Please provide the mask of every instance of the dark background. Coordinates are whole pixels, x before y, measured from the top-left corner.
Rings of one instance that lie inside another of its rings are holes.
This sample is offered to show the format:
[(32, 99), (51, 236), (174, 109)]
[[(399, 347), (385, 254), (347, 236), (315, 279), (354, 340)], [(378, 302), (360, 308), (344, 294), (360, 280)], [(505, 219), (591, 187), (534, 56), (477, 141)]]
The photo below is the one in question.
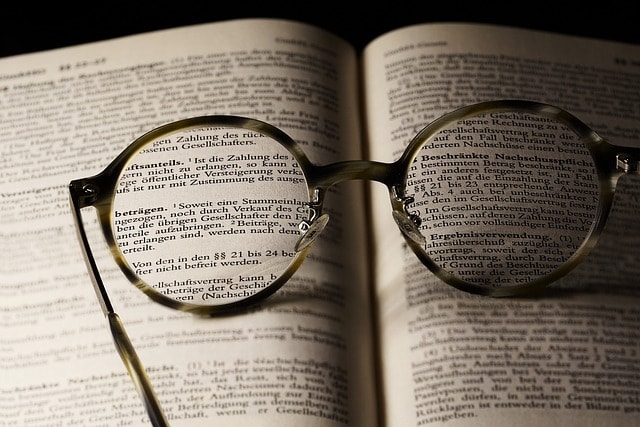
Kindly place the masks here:
[(497, 5), (481, 0), (473, 2), (444, 0), (410, 1), (387, 0), (375, 3), (331, 2), (313, 2), (309, 0), (290, 2), (199, 1), (183, 0), (165, 1), (87, 2), (74, 5), (55, 3), (40, 4), (19, 0), (4, 5), (0, 21), (0, 57), (49, 49), (178, 26), (246, 17), (274, 17), (295, 19), (320, 26), (350, 41), (358, 50), (375, 37), (394, 28), (416, 23), (452, 21), (495, 23), (640, 44), (640, 15), (631, 9), (634, 2), (606, 1), (568, 3), (561, 0), (552, 1), (520, 0), (501, 2)]

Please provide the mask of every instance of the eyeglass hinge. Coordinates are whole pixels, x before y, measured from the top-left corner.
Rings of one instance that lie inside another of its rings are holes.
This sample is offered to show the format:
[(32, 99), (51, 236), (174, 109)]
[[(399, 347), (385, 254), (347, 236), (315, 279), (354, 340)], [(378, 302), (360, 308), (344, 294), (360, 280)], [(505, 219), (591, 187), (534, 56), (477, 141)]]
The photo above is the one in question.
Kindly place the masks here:
[(627, 153), (621, 153), (616, 155), (617, 164), (617, 168), (627, 174), (640, 174), (640, 160), (633, 156)]
[(98, 187), (96, 185), (88, 183), (89, 184), (84, 184), (81, 188), (81, 192), (80, 196), (85, 203), (90, 203), (94, 202), (97, 198), (99, 191)]

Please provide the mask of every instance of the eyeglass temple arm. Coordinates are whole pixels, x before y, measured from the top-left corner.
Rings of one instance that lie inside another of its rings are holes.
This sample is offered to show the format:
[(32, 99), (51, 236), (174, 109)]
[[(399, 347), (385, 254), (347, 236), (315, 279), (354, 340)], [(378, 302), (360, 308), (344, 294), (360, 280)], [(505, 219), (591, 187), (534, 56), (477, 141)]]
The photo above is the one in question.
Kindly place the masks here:
[(115, 346), (129, 374), (134, 385), (144, 404), (152, 425), (156, 427), (168, 427), (169, 425), (149, 379), (121, 320), (113, 308), (99, 273), (95, 259), (91, 251), (81, 216), (79, 197), (73, 183), (70, 186), (70, 200), (75, 222), (77, 235), (80, 241), (84, 258), (101, 308), (108, 322)]
[(153, 426), (158, 427), (168, 427), (169, 423), (166, 419), (163, 411), (144, 368), (134, 348), (118, 315), (114, 312), (109, 312), (107, 317), (112, 335), (119, 354), (146, 408), (147, 413)]

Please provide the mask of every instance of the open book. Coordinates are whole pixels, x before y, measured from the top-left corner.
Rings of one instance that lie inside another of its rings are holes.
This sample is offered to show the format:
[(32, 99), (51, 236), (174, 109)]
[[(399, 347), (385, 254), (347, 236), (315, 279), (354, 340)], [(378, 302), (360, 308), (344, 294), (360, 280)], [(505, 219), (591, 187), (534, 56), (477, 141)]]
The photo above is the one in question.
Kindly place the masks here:
[[(146, 412), (116, 352), (86, 272), (68, 203), (67, 186), (71, 180), (97, 173), (136, 137), (162, 124), (198, 115), (231, 114), (255, 118), (278, 126), (303, 145), (308, 156), (317, 164), (365, 158), (393, 162), (418, 130), (442, 114), (467, 104), (498, 99), (527, 99), (556, 105), (574, 114), (615, 145), (640, 146), (640, 47), (510, 28), (455, 23), (422, 25), (398, 29), (375, 40), (361, 53), (324, 30), (290, 21), (252, 19), (185, 27), (0, 60), (0, 182), (3, 261), (0, 282), (0, 426), (92, 425), (126, 426), (148, 424)], [(337, 186), (325, 206), (332, 219), (301, 268), (278, 292), (251, 311), (207, 319), (158, 305), (128, 282), (112, 260), (95, 222), (89, 222), (103, 279), (146, 369), (172, 425), (436, 426), (636, 425), (640, 412), (640, 270), (637, 255), (640, 248), (640, 188), (633, 176), (621, 180), (612, 213), (597, 247), (582, 264), (547, 291), (528, 297), (499, 299), (462, 292), (433, 276), (409, 250), (391, 215), (385, 187), (350, 180)], [(469, 209), (486, 210), (491, 201), (480, 201)]]

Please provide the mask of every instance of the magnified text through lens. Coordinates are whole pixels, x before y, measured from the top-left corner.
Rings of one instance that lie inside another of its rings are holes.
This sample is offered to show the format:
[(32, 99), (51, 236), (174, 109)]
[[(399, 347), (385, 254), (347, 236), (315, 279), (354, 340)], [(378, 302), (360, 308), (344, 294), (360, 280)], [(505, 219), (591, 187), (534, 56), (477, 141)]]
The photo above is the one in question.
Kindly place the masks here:
[(599, 181), (590, 151), (577, 134), (558, 119), (530, 113), (510, 112), (487, 113), (464, 119), (442, 129), (426, 141), (407, 177), (407, 193), (416, 199), (412, 206), (423, 220), (421, 230), (426, 240), (424, 251), (440, 267), (457, 278), (475, 286), (494, 288), (521, 285), (551, 274), (568, 261), (588, 236), (596, 218), (598, 206)]
[(132, 157), (120, 176), (113, 204), (112, 225), (116, 242), (128, 269), (134, 272), (150, 289), (173, 300), (200, 305), (222, 305), (246, 299), (265, 289), (286, 270), (295, 255), (294, 247), (300, 236), (298, 225), (307, 213), (308, 192), (302, 170), (287, 148), (271, 137), (252, 130), (239, 127), (208, 127), (204, 126), (163, 135), (151, 140)]

